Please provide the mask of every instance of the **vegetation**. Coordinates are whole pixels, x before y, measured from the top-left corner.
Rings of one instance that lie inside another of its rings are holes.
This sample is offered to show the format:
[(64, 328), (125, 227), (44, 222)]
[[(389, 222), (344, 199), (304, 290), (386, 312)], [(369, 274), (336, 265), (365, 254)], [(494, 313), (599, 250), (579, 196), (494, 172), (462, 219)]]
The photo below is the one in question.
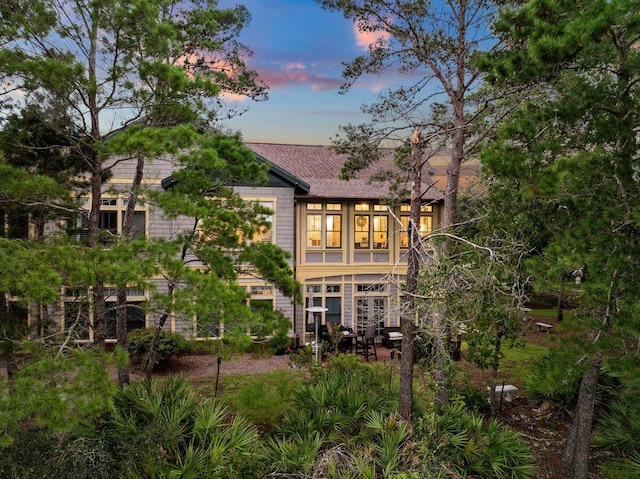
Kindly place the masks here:
[[(181, 355), (188, 350), (187, 341), (182, 334), (163, 331), (159, 337), (157, 349), (155, 356), (155, 366), (161, 366), (172, 359)], [(139, 363), (142, 363), (148, 356), (155, 332), (151, 329), (141, 328), (128, 333), (128, 351), (132, 358)]]
[[(417, 427), (412, 431), (397, 415), (398, 372), (383, 364), (366, 364), (353, 355), (346, 354), (330, 358), (327, 368), (311, 368), (304, 381), (296, 370), (268, 373), (259, 377), (239, 376), (224, 378), (224, 393), (217, 399), (197, 393), (184, 378), (172, 376), (164, 380), (140, 380), (119, 391), (113, 386), (100, 392), (102, 407), (89, 409), (85, 397), (77, 396), (78, 403), (68, 403), (67, 407), (84, 413), (73, 420), (60, 416), (61, 422), (50, 422), (40, 408), (30, 408), (21, 418), (34, 414), (35, 422), (13, 421), (11, 442), (5, 442), (0, 455), (0, 474), (8, 479), (46, 477), (122, 477), (131, 478), (206, 477), (258, 477), (323, 473), (327, 477), (373, 478), (404, 474), (408, 477), (443, 477), (446, 470), (488, 478), (532, 478), (532, 455), (517, 435), (494, 421), (488, 422), (467, 412), (460, 402), (444, 410), (438, 410), (429, 405), (433, 396), (417, 395)], [(83, 379), (86, 395), (98, 390), (85, 387), (96, 380), (87, 376)], [(54, 392), (69, 398), (69, 388)]]

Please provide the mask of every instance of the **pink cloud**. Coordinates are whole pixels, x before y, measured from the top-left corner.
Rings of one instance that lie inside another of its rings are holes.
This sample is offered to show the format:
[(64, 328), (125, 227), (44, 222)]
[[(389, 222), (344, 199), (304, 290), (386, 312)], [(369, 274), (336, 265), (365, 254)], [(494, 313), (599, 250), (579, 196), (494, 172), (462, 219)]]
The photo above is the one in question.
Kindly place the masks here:
[(380, 31), (369, 31), (367, 28), (368, 22), (362, 20), (353, 24), (353, 29), (355, 37), (356, 43), (358, 46), (365, 50), (372, 44), (380, 40), (386, 40), (390, 36), (388, 32)]
[(314, 91), (322, 91), (337, 90), (344, 81), (340, 78), (331, 78), (315, 74), (312, 70), (308, 70), (304, 64), (287, 64), (284, 68), (275, 70), (259, 70), (259, 77), (271, 88), (287, 87), (285, 86), (307, 85)]

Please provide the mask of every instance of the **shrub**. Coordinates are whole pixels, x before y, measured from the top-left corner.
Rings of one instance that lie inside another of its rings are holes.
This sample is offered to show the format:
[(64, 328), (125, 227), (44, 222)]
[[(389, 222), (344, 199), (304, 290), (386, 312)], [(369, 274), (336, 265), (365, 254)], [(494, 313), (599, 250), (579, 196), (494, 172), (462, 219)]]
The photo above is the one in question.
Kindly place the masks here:
[(265, 428), (274, 428), (291, 409), (291, 394), (301, 381), (293, 371), (275, 371), (269, 373), (265, 373), (258, 376), (244, 375), (234, 378), (238, 382), (232, 389), (227, 382), (222, 398), (229, 402), (234, 411), (240, 414)]
[(534, 456), (516, 432), (510, 430), (495, 420), (485, 422), (480, 415), (468, 413), (462, 401), (455, 401), (439, 412), (433, 412), (418, 419), (415, 423), (415, 433), (420, 442), (424, 464), (429, 470), (436, 470), (445, 467), (458, 477), (472, 477), (498, 479), (527, 479), (535, 476)]
[(598, 420), (597, 431), (594, 441), (595, 446), (611, 451), (621, 457), (627, 457), (635, 454), (636, 456), (640, 455), (640, 402), (630, 395), (615, 401), (610, 404), (607, 412)]
[(109, 449), (107, 443), (98, 435), (87, 435), (78, 437), (62, 433), (55, 433), (50, 429), (27, 425), (15, 434), (15, 442), (10, 446), (0, 449), (0, 476), (4, 479), (82, 479), (90, 477), (97, 479), (108, 479), (119, 476), (123, 469), (122, 465)]
[(173, 376), (164, 381), (144, 381), (132, 383), (129, 387), (119, 391), (114, 400), (113, 412), (106, 424), (105, 431), (110, 439), (119, 445), (123, 452), (122, 457), (130, 466), (125, 478), (130, 479), (166, 479), (180, 477), (230, 479), (238, 477), (249, 478), (262, 477), (265, 466), (263, 448), (258, 439), (258, 431), (249, 421), (239, 415), (231, 416), (221, 404), (211, 400), (200, 400), (185, 378)]
[[(173, 358), (178, 357), (183, 354), (189, 349), (185, 338), (179, 334), (166, 331), (161, 331), (155, 358), (155, 366), (161, 365)], [(153, 329), (142, 328), (134, 330), (128, 333), (128, 351), (134, 359), (139, 361), (146, 357), (150, 349), (154, 333)]]
[[(581, 354), (579, 350), (568, 347), (559, 347), (551, 350), (546, 354), (534, 362), (526, 381), (526, 389), (531, 400), (535, 403), (540, 404), (546, 402), (561, 410), (564, 409), (569, 410), (575, 406), (578, 398), (582, 378), (587, 364), (579, 359)], [(600, 373), (596, 401), (598, 407), (608, 406), (621, 390), (620, 380), (611, 374), (606, 369)]]

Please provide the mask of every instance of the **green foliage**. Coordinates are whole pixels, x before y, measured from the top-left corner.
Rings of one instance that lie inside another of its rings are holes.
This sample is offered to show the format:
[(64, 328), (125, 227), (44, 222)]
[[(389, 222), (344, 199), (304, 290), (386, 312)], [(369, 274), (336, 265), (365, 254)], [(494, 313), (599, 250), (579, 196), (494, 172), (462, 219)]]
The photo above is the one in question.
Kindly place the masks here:
[(501, 362), (501, 371), (508, 372), (510, 380), (515, 381), (521, 384), (524, 384), (535, 361), (544, 355), (547, 354), (550, 348), (526, 341), (526, 337), (524, 341), (519, 341), (514, 344), (509, 344), (502, 349), (503, 354), (503, 358)]
[(292, 435), (269, 439), (268, 445), (270, 450), (269, 455), (273, 471), (278, 474), (294, 474), (307, 473), (312, 469), (314, 462), (318, 456), (323, 443), (321, 432), (310, 432), (304, 436)]
[(231, 348), (223, 340), (217, 339), (204, 339), (202, 340), (187, 340), (185, 354), (199, 355), (204, 354), (212, 356), (219, 356), (224, 359), (229, 359), (232, 353)]
[(108, 442), (100, 435), (87, 434), (83, 435), (71, 434), (62, 434), (47, 428), (39, 428), (28, 425), (15, 432), (15, 441), (8, 447), (0, 448), (0, 477), (7, 479), (85, 479), (89, 477), (97, 479), (111, 479), (119, 473), (124, 471), (117, 455), (113, 455)]
[(311, 366), (314, 360), (313, 353), (311, 345), (306, 345), (295, 350), (290, 352), (289, 357), (289, 361), (290, 365), (294, 368), (305, 368)]
[(342, 442), (351, 443), (359, 440), (359, 434), (368, 434), (364, 428), (364, 420), (371, 411), (380, 411), (387, 414), (391, 412), (396, 404), (394, 395), (388, 388), (388, 377), (386, 371), (363, 364), (356, 368), (347, 370), (343, 367), (346, 363), (340, 363), (340, 359), (336, 359), (337, 363), (332, 367), (319, 369), (314, 372), (315, 376), (312, 382), (302, 384), (293, 391), (294, 408), (287, 414), (278, 429), (281, 434), (305, 436), (318, 431), (326, 442), (334, 445)]
[(535, 470), (533, 462), (533, 454), (516, 433), (503, 426), (494, 419), (486, 423), (481, 416), (467, 413), (461, 401), (453, 401), (450, 405), (439, 412), (433, 412), (418, 419), (415, 424), (416, 434), (426, 464), (430, 467), (444, 467), (464, 477), (471, 475), (484, 478), (522, 479), (535, 477)]
[(32, 419), (35, 424), (48, 427), (57, 432), (68, 432), (82, 424), (91, 424), (106, 413), (110, 407), (116, 384), (109, 378), (108, 368), (111, 364), (111, 356), (95, 350), (69, 349), (63, 354), (50, 351), (40, 347), (32, 349), (33, 358), (22, 367), (11, 381), (0, 379), (0, 443), (9, 443), (12, 439), (12, 431), (23, 420)]
[(227, 378), (223, 379), (224, 389), (222, 400), (228, 403), (232, 411), (238, 413), (264, 428), (273, 429), (282, 421), (283, 417), (290, 413), (292, 409), (292, 393), (299, 386), (300, 380), (299, 376), (291, 371), (276, 371), (269, 373), (265, 373), (255, 377), (248, 375), (235, 378), (233, 382)]
[(146, 381), (135, 383), (119, 392), (114, 400), (114, 410), (106, 425), (106, 434), (121, 444), (123, 459), (130, 462), (126, 478), (218, 477), (230, 479), (236, 477), (260, 477), (264, 464), (257, 431), (247, 420), (238, 415), (230, 418), (223, 407), (209, 400), (199, 400), (192, 389), (184, 378), (172, 377), (163, 382)]
[(640, 473), (640, 453), (636, 453), (628, 457), (624, 458), (614, 459), (602, 465), (600, 469), (605, 479), (636, 479)]
[(640, 403), (636, 396), (624, 395), (610, 404), (602, 417), (598, 420), (596, 428), (597, 433), (593, 443), (597, 447), (614, 452), (616, 456), (624, 458), (636, 455), (640, 455)]
[[(535, 403), (539, 404), (546, 402), (561, 411), (567, 411), (574, 407), (578, 399), (581, 381), (587, 365), (581, 360), (582, 356), (579, 349), (569, 347), (565, 343), (564, 347), (557, 347), (552, 349), (545, 355), (536, 360), (533, 364), (525, 385), (529, 398)], [(604, 369), (600, 375), (597, 393), (595, 400), (597, 405), (607, 407), (616, 396), (620, 394), (621, 389), (620, 380)]]
[[(164, 364), (174, 358), (180, 356), (188, 350), (187, 342), (185, 338), (180, 334), (167, 331), (161, 331), (159, 337), (158, 347), (155, 358), (155, 365), (158, 366)], [(150, 349), (155, 331), (148, 328), (142, 328), (128, 332), (128, 351), (134, 359), (141, 361), (145, 359)]]

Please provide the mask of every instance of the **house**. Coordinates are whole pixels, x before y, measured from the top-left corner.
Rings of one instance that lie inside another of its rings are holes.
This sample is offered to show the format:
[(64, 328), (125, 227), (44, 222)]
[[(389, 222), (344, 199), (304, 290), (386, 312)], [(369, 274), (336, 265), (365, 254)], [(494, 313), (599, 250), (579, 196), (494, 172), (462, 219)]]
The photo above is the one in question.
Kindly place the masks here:
[[(252, 277), (239, 278), (239, 283), (245, 287), (251, 302), (280, 310), (292, 320), (292, 333), (301, 342), (308, 342), (313, 337), (313, 320), (330, 321), (361, 332), (366, 324), (377, 323), (379, 337), (384, 326), (398, 326), (406, 264), (408, 240), (409, 205), (405, 204), (389, 207), (381, 199), (388, 191), (388, 185), (370, 183), (368, 179), (375, 170), (371, 168), (348, 182), (338, 178), (344, 159), (325, 146), (247, 143), (258, 159), (270, 165), (268, 184), (258, 186), (236, 185), (237, 192), (245, 199), (258, 201), (273, 211), (271, 230), (263, 234), (260, 240), (273, 242), (291, 253), (291, 265), (299, 282), (303, 285), (304, 303), (296, 306), (271, 285)], [(114, 164), (108, 190), (102, 197), (101, 227), (115, 235), (119, 234), (127, 198), (114, 192), (127, 191), (136, 168), (133, 162), (121, 161)], [(170, 238), (193, 225), (193, 219), (183, 218), (168, 220), (146, 203), (140, 202), (135, 211), (135, 227), (150, 238), (163, 237)], [(431, 184), (431, 177), (425, 173), (422, 215), (419, 228), (422, 235), (431, 231), (441, 222), (443, 194)], [(145, 187), (150, 188), (169, 188), (172, 182), (171, 173), (180, 167), (170, 156), (157, 159), (145, 166)], [(166, 327), (191, 336), (218, 337), (223, 336), (223, 325), (202, 325), (190, 318), (171, 317)], [(151, 299), (149, 291), (128, 290), (129, 328), (152, 326), (155, 320), (135, 306)], [(77, 321), (79, 307), (89, 308), (85, 317), (90, 318), (90, 308), (79, 298), (68, 292), (61, 306), (62, 327), (68, 328)], [(115, 339), (115, 312), (108, 321), (109, 339)], [(85, 324), (81, 328), (81, 339), (92, 341), (91, 329)], [(321, 312), (317, 317), (307, 311), (311, 306)], [(115, 302), (115, 290), (107, 296), (107, 302)], [(391, 168), (393, 163), (387, 158), (381, 165)], [(166, 286), (158, 280), (158, 290), (165, 291)]]
[[(402, 297), (401, 289), (406, 273), (406, 256), (408, 244), (407, 227), (409, 220), (409, 205), (405, 204), (394, 208), (387, 207), (380, 199), (387, 193), (386, 186), (371, 183), (368, 179), (375, 171), (372, 167), (349, 181), (339, 179), (338, 174), (345, 159), (324, 146), (313, 146), (255, 143), (246, 143), (259, 158), (272, 164), (309, 186), (308, 190), (293, 190), (293, 207), (277, 202), (275, 209), (274, 236), (277, 243), (292, 250), (296, 278), (303, 284), (304, 304), (293, 308), (291, 317), (295, 332), (301, 340), (308, 342), (313, 334), (314, 317), (306, 311), (312, 307), (322, 311), (321, 323), (328, 321), (361, 331), (366, 323), (376, 322), (380, 337), (384, 326), (399, 326), (399, 314)], [(441, 222), (443, 194), (431, 185), (429, 174), (423, 176), (425, 183), (420, 231), (425, 235)], [(393, 168), (388, 158), (383, 167)], [(274, 307), (281, 307), (277, 299)]]

